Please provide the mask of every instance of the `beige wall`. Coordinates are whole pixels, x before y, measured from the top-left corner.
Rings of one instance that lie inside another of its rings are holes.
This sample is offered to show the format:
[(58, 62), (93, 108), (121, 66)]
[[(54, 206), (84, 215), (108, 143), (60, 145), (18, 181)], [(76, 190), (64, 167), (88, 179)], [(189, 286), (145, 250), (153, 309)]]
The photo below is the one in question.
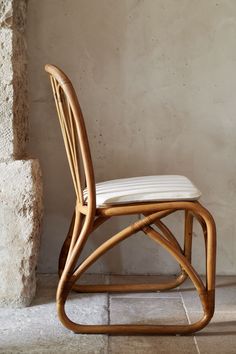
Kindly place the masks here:
[[(74, 196), (61, 136), (47, 76), (43, 69), (45, 62), (53, 63), (63, 68), (72, 79), (79, 94), (89, 133), (97, 181), (119, 177), (154, 174), (184, 174), (193, 180), (203, 193), (202, 201), (212, 212), (216, 220), (218, 229), (218, 274), (236, 274), (236, 216), (236, 158), (236, 45), (236, 4), (235, 0), (99, 0), (29, 0), (28, 29), (30, 104), (30, 152), (40, 157), (43, 170), (45, 201), (45, 214), (39, 270), (45, 272), (55, 272), (59, 249), (65, 235), (73, 208)], [(178, 269), (166, 254), (140, 234), (109, 253), (90, 270), (96, 272), (141, 273), (163, 273), (174, 272)], [(127, 217), (124, 221), (118, 218), (91, 238), (90, 249), (130, 221)], [(195, 262), (203, 271), (204, 257), (202, 235), (197, 227), (194, 238)], [(180, 234), (179, 217), (170, 219), (170, 223)]]

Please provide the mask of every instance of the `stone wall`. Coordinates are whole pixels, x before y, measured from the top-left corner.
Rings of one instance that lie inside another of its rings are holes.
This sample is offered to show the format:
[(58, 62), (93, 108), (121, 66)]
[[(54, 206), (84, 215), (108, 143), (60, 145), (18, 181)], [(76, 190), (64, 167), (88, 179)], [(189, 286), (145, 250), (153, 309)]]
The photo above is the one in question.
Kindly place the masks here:
[(38, 259), (40, 226), (42, 214), (42, 191), (41, 174), (39, 162), (28, 157), (26, 153), (26, 145), (28, 138), (28, 107), (27, 84), (27, 56), (25, 36), (25, 31), (27, 3), (25, 0), (0, 0), (0, 134), (1, 138), (0, 151), (0, 200), (1, 204), (0, 215), (0, 306), (24, 306), (29, 305), (35, 293), (36, 285), (35, 271)]
[(0, 41), (1, 45), (0, 60), (0, 100), (1, 104), (0, 109), (1, 119), (0, 123), (1, 131), (0, 159), (21, 158), (24, 154), (28, 131), (28, 115), (27, 86), (26, 43), (24, 34), (26, 19), (26, 1), (20, 0), (16, 1), (6, 0), (0, 0)]

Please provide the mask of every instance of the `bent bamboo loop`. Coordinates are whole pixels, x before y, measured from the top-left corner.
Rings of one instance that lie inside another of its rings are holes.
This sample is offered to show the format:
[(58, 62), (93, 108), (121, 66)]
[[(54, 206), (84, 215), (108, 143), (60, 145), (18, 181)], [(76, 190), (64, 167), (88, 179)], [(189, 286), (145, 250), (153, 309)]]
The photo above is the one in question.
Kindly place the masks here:
[[(57, 291), (57, 305), (59, 318), (66, 327), (77, 333), (142, 334), (180, 334), (193, 333), (207, 325), (214, 313), (215, 268), (216, 258), (216, 232), (214, 220), (209, 212), (198, 201), (179, 201), (140, 203), (107, 206), (100, 208), (96, 206), (95, 179), (87, 134), (82, 112), (75, 92), (69, 79), (61, 70), (54, 66), (46, 65), (45, 70), (49, 73), (68, 160), (77, 199), (75, 210), (67, 236), (63, 245), (59, 259), (59, 272), (60, 278)], [(182, 283), (187, 277), (191, 279), (199, 294), (203, 306), (204, 314), (202, 318), (195, 323), (186, 325), (82, 325), (75, 323), (69, 319), (65, 311), (65, 304), (70, 291), (74, 289), (79, 292), (87, 291), (91, 292), (118, 291), (151, 291), (171, 289)], [(79, 285), (75, 283), (80, 277), (99, 257), (119, 243), (141, 230), (170, 253), (181, 267), (181, 272), (173, 281), (157, 284), (113, 284)], [(87, 240), (90, 234), (112, 216), (127, 215), (143, 214), (144, 218), (130, 225), (107, 240), (89, 255), (80, 265), (76, 265)], [(202, 227), (205, 242), (206, 258), (206, 284), (205, 287), (199, 275), (191, 264), (193, 216), (197, 219)], [(185, 224), (184, 245), (183, 249), (170, 230), (161, 219), (179, 210), (183, 210), (185, 214)], [(81, 168), (84, 173), (88, 194), (88, 201), (84, 202)], [(156, 225), (161, 233), (155, 230), (151, 225)]]

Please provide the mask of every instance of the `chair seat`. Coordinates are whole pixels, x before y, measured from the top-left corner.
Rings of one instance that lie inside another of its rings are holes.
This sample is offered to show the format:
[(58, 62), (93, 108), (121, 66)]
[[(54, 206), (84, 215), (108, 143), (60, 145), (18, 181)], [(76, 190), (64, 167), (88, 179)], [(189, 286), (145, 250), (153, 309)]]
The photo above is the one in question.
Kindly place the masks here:
[[(100, 207), (108, 205), (125, 204), (144, 202), (150, 202), (157, 201), (155, 202), (168, 201), (187, 200), (191, 201), (199, 199), (201, 195), (201, 193), (187, 177), (176, 175), (159, 175), (157, 176), (148, 176), (136, 177), (112, 180), (107, 181), (96, 184), (96, 199), (97, 207)], [(87, 199), (87, 191), (85, 188), (84, 193), (85, 202)]]

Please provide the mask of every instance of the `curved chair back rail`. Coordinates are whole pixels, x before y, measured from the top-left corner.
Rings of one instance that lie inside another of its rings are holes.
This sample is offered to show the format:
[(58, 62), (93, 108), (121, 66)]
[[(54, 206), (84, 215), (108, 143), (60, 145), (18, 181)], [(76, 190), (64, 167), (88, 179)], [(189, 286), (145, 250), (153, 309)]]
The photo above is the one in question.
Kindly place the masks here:
[(88, 208), (93, 212), (95, 212), (96, 204), (94, 173), (92, 161), (88, 139), (83, 115), (74, 89), (69, 79), (60, 69), (55, 66), (47, 64), (44, 69), (49, 73), (58, 115), (62, 132), (67, 155), (71, 173), (76, 194), (78, 202), (83, 206), (85, 204), (83, 194), (84, 187), (87, 187), (88, 193), (88, 198), (86, 201)]

